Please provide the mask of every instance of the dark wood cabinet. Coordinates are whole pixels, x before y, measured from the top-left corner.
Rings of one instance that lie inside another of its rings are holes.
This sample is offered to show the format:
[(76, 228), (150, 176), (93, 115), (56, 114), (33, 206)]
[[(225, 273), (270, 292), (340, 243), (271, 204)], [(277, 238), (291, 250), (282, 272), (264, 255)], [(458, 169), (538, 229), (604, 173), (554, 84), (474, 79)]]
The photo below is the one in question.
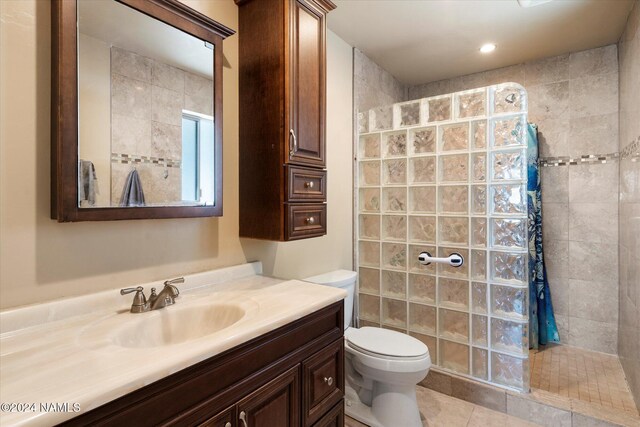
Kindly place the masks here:
[(69, 426), (160, 426), (255, 427), (343, 426), (342, 408), (344, 392), (343, 301), (331, 305), (305, 317), (146, 386), (63, 423)]
[[(240, 71), (239, 76), (240, 108), (240, 236), (254, 238), (283, 241), (326, 235), (326, 145), (325, 141), (326, 111), (326, 14), (336, 6), (330, 0), (236, 0), (239, 10)], [(308, 219), (312, 224), (296, 224), (296, 206), (302, 203), (315, 205), (315, 212), (323, 212), (322, 217)]]

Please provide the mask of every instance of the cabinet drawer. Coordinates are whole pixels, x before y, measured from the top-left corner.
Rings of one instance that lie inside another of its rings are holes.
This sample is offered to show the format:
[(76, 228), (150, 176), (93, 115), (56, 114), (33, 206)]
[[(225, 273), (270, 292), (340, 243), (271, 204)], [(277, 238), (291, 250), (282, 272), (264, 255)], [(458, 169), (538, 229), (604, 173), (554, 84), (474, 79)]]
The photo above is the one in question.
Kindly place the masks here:
[(326, 201), (326, 177), (327, 172), (324, 170), (287, 166), (287, 201), (307, 201), (311, 200)]
[(303, 412), (306, 426), (311, 425), (340, 401), (342, 400), (344, 393), (344, 347), (343, 339), (339, 339), (318, 353), (303, 362), (303, 391), (304, 397)]
[(326, 204), (287, 204), (287, 228), (288, 234), (287, 239), (291, 240), (308, 237), (320, 236), (326, 234)]
[(198, 426), (200, 427), (236, 427), (236, 406), (231, 406), (203, 423)]

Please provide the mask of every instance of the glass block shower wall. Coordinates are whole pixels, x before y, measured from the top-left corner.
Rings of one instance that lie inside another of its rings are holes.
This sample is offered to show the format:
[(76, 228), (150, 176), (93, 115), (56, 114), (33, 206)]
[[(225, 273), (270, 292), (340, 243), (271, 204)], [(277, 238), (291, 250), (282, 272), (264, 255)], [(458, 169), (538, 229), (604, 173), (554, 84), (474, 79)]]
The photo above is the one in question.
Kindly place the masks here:
[[(528, 225), (526, 184), (527, 176), (526, 128), (527, 124), (527, 98), (525, 90), (517, 84), (504, 84), (381, 107), (358, 113), (357, 185), (357, 241), (359, 316), (361, 325), (381, 326), (410, 334), (428, 344), (433, 365), (475, 379), (518, 390), (529, 390), (528, 339)], [(441, 258), (456, 252), (464, 257), (464, 264), (457, 268), (442, 264), (421, 265), (418, 261), (419, 254), (425, 251)]]

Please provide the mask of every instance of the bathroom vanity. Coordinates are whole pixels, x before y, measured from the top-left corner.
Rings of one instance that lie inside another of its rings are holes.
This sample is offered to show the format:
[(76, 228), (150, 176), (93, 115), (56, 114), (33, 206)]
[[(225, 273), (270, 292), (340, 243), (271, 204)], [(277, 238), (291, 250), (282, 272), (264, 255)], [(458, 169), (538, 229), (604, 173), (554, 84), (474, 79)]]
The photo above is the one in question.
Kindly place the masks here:
[[(11, 402), (63, 402), (80, 404), (81, 412), (3, 413), (3, 424), (122, 425), (198, 425), (228, 427), (271, 426), (343, 426), (344, 362), (343, 350), (344, 291), (299, 281), (282, 281), (261, 276), (259, 262), (185, 277), (176, 305), (146, 313), (135, 314), (127, 312), (132, 296), (120, 296), (114, 291), (2, 312), (2, 355), (0, 361), (4, 400)], [(96, 310), (100, 305), (108, 305), (107, 310)]]

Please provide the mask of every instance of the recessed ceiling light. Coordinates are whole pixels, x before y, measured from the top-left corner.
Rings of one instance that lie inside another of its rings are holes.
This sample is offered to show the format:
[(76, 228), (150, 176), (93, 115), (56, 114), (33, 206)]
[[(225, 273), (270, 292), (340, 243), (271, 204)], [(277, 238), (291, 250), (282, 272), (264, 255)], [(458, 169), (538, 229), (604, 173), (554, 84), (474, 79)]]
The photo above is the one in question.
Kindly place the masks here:
[(492, 43), (489, 43), (482, 45), (480, 49), (480, 52), (485, 53), (489, 53), (495, 50), (496, 49), (496, 45)]

